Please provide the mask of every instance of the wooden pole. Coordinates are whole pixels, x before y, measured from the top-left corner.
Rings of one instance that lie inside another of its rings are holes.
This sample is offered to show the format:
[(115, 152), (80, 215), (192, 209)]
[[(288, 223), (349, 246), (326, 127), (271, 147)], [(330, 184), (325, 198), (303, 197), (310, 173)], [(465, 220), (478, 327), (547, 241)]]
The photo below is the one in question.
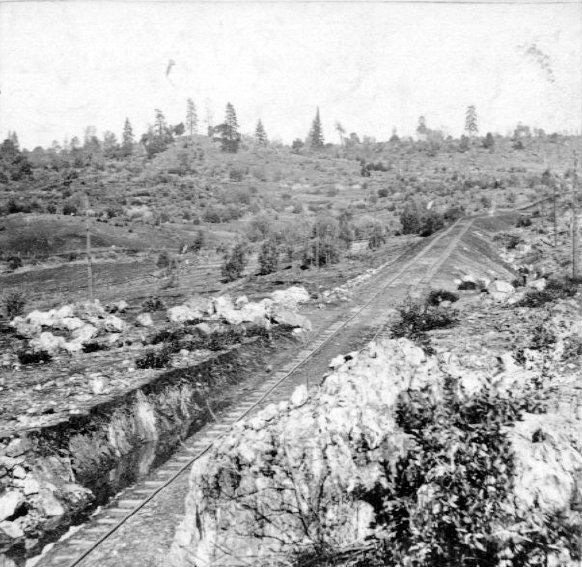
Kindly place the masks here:
[(557, 214), (556, 216), (557, 202), (556, 186), (554, 183), (553, 205), (553, 213), (554, 235), (554, 247), (557, 247)]
[(572, 202), (572, 276), (573, 280), (577, 280), (578, 274), (577, 257), (578, 259), (578, 231), (577, 214), (575, 200), (575, 196)]
[(89, 296), (91, 302), (94, 298), (93, 289), (93, 278), (92, 267), (91, 244), (91, 237), (89, 219), (89, 201), (88, 196), (85, 195), (84, 200), (85, 209), (86, 225), (86, 244), (87, 266), (88, 284)]

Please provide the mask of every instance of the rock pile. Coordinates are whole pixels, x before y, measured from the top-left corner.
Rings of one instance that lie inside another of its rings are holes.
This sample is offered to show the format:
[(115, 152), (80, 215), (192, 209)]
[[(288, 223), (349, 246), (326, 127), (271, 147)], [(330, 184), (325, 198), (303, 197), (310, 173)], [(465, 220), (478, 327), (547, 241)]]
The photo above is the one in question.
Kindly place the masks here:
[(168, 319), (173, 322), (203, 321), (201, 320), (222, 321), (232, 325), (238, 325), (244, 323), (252, 323), (265, 328), (269, 328), (272, 322), (308, 330), (311, 329), (311, 323), (307, 318), (297, 313), (299, 305), (308, 302), (310, 298), (309, 294), (305, 288), (299, 286), (275, 291), (269, 297), (257, 302), (250, 302), (246, 296), (241, 296), (233, 300), (228, 294), (211, 299), (198, 297), (192, 298), (182, 305), (170, 308), (167, 313)]
[(11, 321), (11, 325), (19, 336), (28, 340), (29, 348), (34, 352), (44, 351), (51, 355), (62, 351), (73, 353), (81, 351), (87, 343), (98, 337), (107, 344), (115, 344), (126, 327), (126, 323), (115, 315), (108, 313), (101, 305), (99, 300), (88, 302), (65, 305), (58, 309), (53, 309), (46, 311), (35, 310), (24, 317), (17, 317)]

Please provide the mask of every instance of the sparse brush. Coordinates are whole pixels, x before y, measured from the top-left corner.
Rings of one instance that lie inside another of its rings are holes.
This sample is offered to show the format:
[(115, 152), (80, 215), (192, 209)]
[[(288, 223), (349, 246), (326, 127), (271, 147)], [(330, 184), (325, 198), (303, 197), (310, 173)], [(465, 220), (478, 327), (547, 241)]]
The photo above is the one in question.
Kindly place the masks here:
[(432, 330), (451, 327), (458, 323), (458, 316), (457, 312), (451, 309), (444, 309), (420, 303), (408, 302), (397, 309), (399, 313), (399, 319), (391, 326), (391, 338), (408, 338), (417, 344), (428, 354), (433, 354), (434, 350), (430, 344), (430, 339), (426, 332)]
[(144, 312), (152, 312), (159, 311), (165, 309), (165, 304), (158, 296), (153, 296), (148, 298), (143, 302), (142, 307)]
[(3, 299), (2, 302), (7, 319), (12, 319), (23, 314), (26, 301), (23, 293), (18, 291), (9, 292)]
[(160, 369), (165, 367), (169, 364), (173, 350), (170, 346), (163, 345), (165, 346), (158, 350), (151, 349), (146, 351), (143, 356), (136, 360), (136, 367), (139, 369)]
[(572, 297), (577, 293), (579, 283), (570, 279), (558, 280), (552, 279), (547, 281), (546, 288), (543, 290), (532, 289), (527, 291), (525, 296), (519, 301), (515, 303), (515, 307), (520, 307), (537, 308), (541, 307), (547, 303)]

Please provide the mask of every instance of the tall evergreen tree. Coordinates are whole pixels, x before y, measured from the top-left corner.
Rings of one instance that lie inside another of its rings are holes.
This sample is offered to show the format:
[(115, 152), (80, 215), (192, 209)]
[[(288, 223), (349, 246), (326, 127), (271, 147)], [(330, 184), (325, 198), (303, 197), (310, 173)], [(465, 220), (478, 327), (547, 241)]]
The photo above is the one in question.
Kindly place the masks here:
[(467, 107), (465, 119), (465, 130), (470, 137), (475, 137), (478, 133), (478, 128), (476, 108), (474, 104)]
[(343, 146), (344, 142), (344, 136), (346, 132), (345, 128), (343, 126), (340, 122), (336, 122), (335, 127), (335, 128), (339, 135), (340, 139), (340, 146)]
[(266, 132), (263, 124), (261, 120), (259, 119), (257, 123), (255, 133), (255, 137), (257, 141), (260, 145), (266, 146), (268, 144), (268, 140)]
[(418, 121), (418, 125), (416, 130), (418, 135), (425, 135), (428, 133), (428, 129), (426, 124), (426, 120), (424, 116), (420, 116)]
[(226, 152), (233, 153), (237, 153), (241, 137), (238, 131), (238, 125), (236, 113), (233, 106), (230, 102), (226, 104), (225, 122), (217, 126), (213, 129), (220, 134), (219, 139), (221, 142), (221, 149)]
[(123, 156), (128, 156), (133, 153), (134, 143), (134, 138), (133, 129), (130, 122), (126, 117), (123, 129), (122, 137), (121, 152)]
[(309, 135), (310, 144), (312, 148), (319, 148), (323, 147), (324, 143), (324, 137), (320, 117), (319, 107), (317, 107), (316, 114), (314, 119), (312, 125)]
[(186, 123), (186, 127), (190, 137), (190, 142), (193, 143), (193, 135), (198, 133), (198, 121), (197, 110), (194, 102), (192, 98), (188, 98), (187, 103)]

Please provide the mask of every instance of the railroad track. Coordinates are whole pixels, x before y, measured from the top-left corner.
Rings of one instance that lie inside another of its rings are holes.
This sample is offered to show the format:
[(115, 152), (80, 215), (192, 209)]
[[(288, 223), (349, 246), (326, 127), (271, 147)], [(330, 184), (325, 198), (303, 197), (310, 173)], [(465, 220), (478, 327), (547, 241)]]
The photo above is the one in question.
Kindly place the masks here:
[(221, 420), (208, 425), (184, 443), (182, 448), (147, 480), (125, 490), (103, 510), (92, 517), (91, 521), (66, 540), (59, 542), (37, 563), (37, 567), (76, 567), (83, 564), (123, 526), (161, 494), (214, 446), (219, 444), (235, 424), (254, 412), (300, 368), (304, 366), (343, 330), (359, 318), (376, 325), (377, 329), (374, 338), (380, 336), (385, 330), (386, 294), (397, 288), (407, 294), (414, 290), (424, 289), (471, 226), (474, 218), (462, 218), (434, 238), (394, 273), (385, 273), (390, 267), (384, 268), (379, 288), (364, 303), (355, 306), (342, 318), (333, 323), (317, 336), (315, 341), (299, 352), (293, 360), (274, 373), (239, 406), (227, 412)]

